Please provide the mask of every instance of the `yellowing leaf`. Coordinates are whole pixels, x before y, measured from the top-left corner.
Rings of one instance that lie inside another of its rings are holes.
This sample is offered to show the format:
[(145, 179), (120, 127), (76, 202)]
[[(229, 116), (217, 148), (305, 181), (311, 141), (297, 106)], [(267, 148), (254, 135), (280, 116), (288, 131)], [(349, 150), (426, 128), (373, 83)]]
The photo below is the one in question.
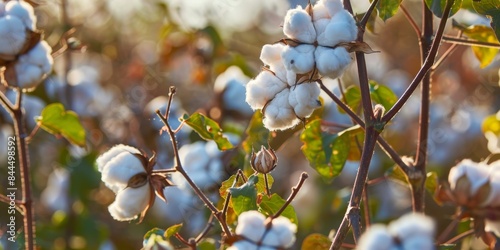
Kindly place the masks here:
[(73, 144), (83, 147), (86, 145), (85, 136), (85, 131), (79, 120), (78, 116), (75, 112), (68, 110), (67, 112), (64, 107), (61, 103), (55, 103), (47, 106), (43, 109), (40, 116), (36, 118), (36, 120), (42, 129), (52, 134), (57, 135), (61, 135)]

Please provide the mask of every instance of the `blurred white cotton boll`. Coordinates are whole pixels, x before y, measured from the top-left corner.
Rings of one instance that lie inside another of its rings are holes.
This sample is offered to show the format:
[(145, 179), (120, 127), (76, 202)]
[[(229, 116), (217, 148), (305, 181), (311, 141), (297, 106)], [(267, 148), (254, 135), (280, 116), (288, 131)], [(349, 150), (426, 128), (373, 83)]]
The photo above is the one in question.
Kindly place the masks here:
[(49, 175), (46, 188), (42, 191), (41, 198), (42, 203), (50, 209), (50, 210), (55, 211), (61, 210), (67, 212), (68, 210), (68, 198), (69, 178), (70, 174), (68, 170), (61, 168), (56, 169)]
[(260, 247), (250, 242), (242, 240), (239, 241), (234, 243), (231, 247), (227, 248), (227, 250), (264, 250), (263, 247)]
[(500, 153), (500, 135), (496, 135), (496, 134), (490, 131), (486, 131), (484, 135), (486, 138), (488, 142), (487, 145), (489, 151), (494, 154), (496, 153)]
[(350, 63), (352, 60), (351, 56), (348, 52), (344, 47), (339, 47), (334, 49), (322, 47), (321, 46), (316, 48), (315, 54), (316, 62), (316, 66), (320, 74), (333, 78), (336, 78), (340, 76)]
[(44, 41), (41, 41), (25, 54), (21, 55), (15, 64), (15, 68), (17, 80), (17, 84), (20, 88), (27, 89), (31, 89), (37, 86), (45, 77), (51, 71), (53, 63), (53, 59), (51, 55), (52, 48)]
[[(222, 163), (219, 157), (220, 155), (220, 151), (218, 151), (214, 142), (209, 142), (199, 141), (194, 143), (182, 146), (179, 150), (179, 157), (184, 168), (191, 178), (200, 188), (205, 189), (218, 184), (221, 180), (224, 173)], [(181, 175), (173, 175), (174, 183), (182, 188), (187, 188), (188, 184)]]
[(264, 223), (266, 219), (264, 215), (254, 210), (241, 213), (238, 218), (238, 223), (235, 232), (236, 234), (244, 236), (247, 239), (255, 243), (260, 241), (266, 230)]
[(397, 236), (400, 240), (404, 242), (418, 236), (423, 236), (432, 239), (434, 233), (434, 229), (435, 225), (432, 219), (424, 215), (416, 213), (411, 213), (401, 217), (397, 220), (392, 222), (387, 229), (393, 234), (391, 235)]
[(282, 52), (282, 58), (286, 69), (292, 71), (297, 74), (303, 74), (312, 71), (315, 63), (314, 58), (314, 53), (315, 47), (312, 45), (300, 45), (296, 47), (287, 46)]
[(253, 114), (252, 110), (245, 101), (246, 84), (249, 82), (250, 78), (244, 74), (240, 68), (236, 66), (231, 66), (225, 71), (216, 78), (214, 85), (214, 91), (218, 93), (222, 93), (222, 100), (224, 108), (228, 110), (236, 111), (242, 114), (249, 116)]
[(19, 53), (22, 48), (23, 47), (27, 37), (25, 28), (21, 20), (14, 16), (5, 16), (0, 18), (0, 53), (9, 56), (13, 56)]
[(485, 230), (486, 232), (490, 232), (494, 233), (497, 237), (500, 237), (500, 221), (494, 221), (486, 219), (485, 222)]
[(21, 20), (25, 26), (27, 28), (33, 31), (36, 29), (36, 16), (35, 16), (33, 7), (28, 3), (23, 1), (10, 1), (5, 4), (5, 15), (10, 15), (15, 16)]
[(371, 226), (362, 236), (359, 241), (356, 249), (361, 250), (387, 250), (398, 249), (394, 242), (392, 236), (384, 225), (380, 225), (376, 224)]
[(449, 172), (448, 180), (450, 184), (450, 189), (454, 190), (459, 179), (464, 176), (468, 179), (471, 185), (470, 188), (469, 195), (474, 195), (479, 188), (488, 181), (489, 175), (489, 170), (487, 166), (483, 164), (479, 164), (474, 162), (469, 159), (464, 159), (454, 167)]
[(286, 88), (286, 84), (284, 83), (278, 78), (269, 71), (264, 70), (254, 79), (249, 81), (246, 87), (246, 101), (254, 110), (258, 109), (262, 109), (267, 102), (271, 100), (274, 96), (285, 88)]
[(294, 112), (293, 108), (289, 103), (288, 98), (290, 91), (289, 89), (285, 89), (277, 94), (273, 100), (268, 104), (263, 112), (264, 118), (263, 120), (264, 126), (270, 130), (285, 130), (293, 127), (298, 124), (300, 120), (296, 116)]
[[(281, 216), (272, 220), (272, 225), (270, 233), (273, 234), (266, 235), (263, 241), (265, 245), (272, 246), (276, 246), (284, 248), (288, 248), (292, 246), (296, 240), (295, 235), (297, 231), (297, 226), (289, 221), (291, 220)], [(266, 243), (267, 240), (267, 245)]]
[(299, 5), (296, 9), (292, 9), (288, 11), (285, 17), (283, 28), (284, 34), (290, 38), (295, 39), (301, 42), (308, 43), (313, 43), (316, 39), (316, 32), (312, 22), (311, 16), (301, 7)]

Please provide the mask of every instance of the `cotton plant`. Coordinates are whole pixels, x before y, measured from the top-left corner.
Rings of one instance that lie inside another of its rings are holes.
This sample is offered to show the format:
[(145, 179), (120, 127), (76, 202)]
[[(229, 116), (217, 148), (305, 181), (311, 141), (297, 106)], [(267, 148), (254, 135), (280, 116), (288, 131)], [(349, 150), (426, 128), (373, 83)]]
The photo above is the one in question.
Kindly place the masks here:
[(431, 218), (421, 214), (414, 213), (410, 214), (407, 214), (392, 222), (388, 225), (376, 224), (369, 227), (359, 240), (356, 249), (361, 250), (394, 250), (398, 249), (403, 250), (429, 250), (436, 249), (434, 243), (435, 224)]
[(288, 218), (283, 217), (273, 218), (267, 218), (260, 212), (253, 210), (240, 214), (238, 218), (238, 223), (235, 232), (239, 240), (235, 242), (232, 246), (227, 249), (232, 250), (262, 250), (285, 249), (290, 248), (296, 240), (295, 235), (297, 231), (297, 226), (291, 222)]
[(319, 77), (338, 78), (353, 60), (350, 54), (352, 42), (356, 39), (357, 27), (354, 19), (351, 14), (344, 9), (340, 0), (320, 0), (313, 6), (309, 4), (305, 10), (300, 6), (287, 12), (284, 20), (283, 31), (286, 37), (281, 43), (264, 45), (261, 51), (260, 59), (267, 66), (256, 77), (247, 84), (247, 95), (246, 100), (253, 110), (261, 110), (264, 116), (264, 126), (270, 130), (285, 130), (293, 127), (311, 115), (315, 109), (321, 106), (319, 99), (320, 89), (316, 82)]
[(9, 87), (17, 87), (26, 90), (32, 90), (52, 71), (53, 59), (51, 55), (52, 49), (41, 37), (40, 32), (36, 30), (36, 18), (33, 7), (29, 3), (22, 1), (10, 1), (0, 3), (0, 66), (5, 66), (4, 76)]

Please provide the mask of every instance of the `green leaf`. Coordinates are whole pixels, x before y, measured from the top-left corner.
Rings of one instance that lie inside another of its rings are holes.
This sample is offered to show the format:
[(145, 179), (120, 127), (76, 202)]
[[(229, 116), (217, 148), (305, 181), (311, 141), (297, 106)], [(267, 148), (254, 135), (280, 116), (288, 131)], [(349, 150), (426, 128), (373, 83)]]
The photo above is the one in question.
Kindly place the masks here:
[(372, 100), (376, 103), (380, 104), (387, 110), (388, 110), (397, 102), (398, 98), (390, 88), (384, 85), (379, 84), (376, 82), (372, 80), (370, 80), (370, 93)]
[[(376, 6), (377, 11), (379, 16), (384, 22), (388, 19), (395, 15), (397, 12), (402, 0), (379, 0)], [(371, 3), (374, 0), (370, 0)]]
[(149, 239), (151, 235), (158, 235), (163, 236), (165, 232), (165, 230), (158, 228), (154, 228), (150, 230), (144, 235), (144, 240), (148, 240)]
[(225, 136), (224, 138), (223, 132), (218, 123), (211, 119), (199, 113), (196, 113), (190, 116), (186, 115), (181, 119), (201, 136), (204, 140), (213, 140), (217, 145), (220, 150), (227, 150), (233, 148), (233, 146)]
[[(446, 0), (425, 0), (427, 7), (431, 10), (433, 14), (439, 18), (442, 18), (444, 13), (443, 14), (446, 4)], [(452, 8), (449, 16), (453, 16), (461, 7), (462, 3), (462, 0), (455, 0), (452, 6)]]
[(438, 175), (436, 172), (432, 171), (433, 172), (428, 172), (427, 175), (425, 183), (425, 187), (427, 191), (433, 195), (434, 195), (438, 187), (439, 181)]
[(482, 125), (482, 132), (484, 133), (488, 132), (492, 132), (497, 135), (500, 135), (500, 115), (493, 114), (493, 115), (488, 116), (483, 120)]
[(253, 151), (257, 152), (261, 146), (268, 147), (269, 134), (269, 130), (264, 127), (262, 120), (263, 120), (263, 116), (261, 112), (255, 112), (252, 117), (246, 130), (247, 138), (243, 141), (242, 146), (246, 153), (249, 154)]
[[(357, 112), (361, 103), (361, 94), (360, 89), (357, 85), (352, 85), (347, 88), (346, 89), (342, 98), (342, 101), (348, 105), (353, 111)], [(344, 113), (345, 113), (345, 111), (339, 107), (338, 108), (339, 112)]]
[(326, 236), (325, 236), (321, 234), (315, 233), (307, 236), (304, 240), (301, 247), (302, 250), (326, 250), (330, 248), (331, 243), (330, 239)]
[[(467, 27), (454, 21), (452, 26), (464, 32), (463, 34), (472, 39), (482, 42), (497, 43), (497, 40), (493, 31), (490, 27), (482, 25), (474, 25)], [(483, 68), (489, 65), (494, 59), (499, 50), (498, 49), (476, 46), (471, 46), (472, 49), (475, 56), (480, 62), (480, 67)]]
[(79, 120), (78, 116), (75, 112), (68, 110), (67, 112), (64, 107), (61, 103), (55, 103), (47, 106), (43, 109), (40, 116), (36, 118), (36, 120), (42, 129), (52, 134), (56, 135), (61, 135), (73, 144), (83, 147), (86, 145), (85, 136), (85, 131)]
[[(264, 193), (266, 192), (266, 188), (265, 183), (264, 174), (260, 173), (258, 175), (258, 179), (259, 179), (256, 185), (257, 191), (259, 193)], [(267, 174), (268, 184), (270, 189), (271, 189), (274, 182), (274, 179), (271, 174)]]
[[(262, 199), (259, 205), (259, 211), (262, 212), (268, 216), (271, 216), (278, 212), (282, 207), (285, 204), (286, 200), (285, 200), (278, 195), (279, 194), (274, 193), (271, 197), (264, 195), (263, 194)], [(283, 216), (287, 218), (293, 223), (297, 225), (298, 225), (298, 222), (296, 213), (294, 208), (290, 205), (289, 204), (281, 214), (281, 216)]]
[(398, 165), (395, 165), (395, 166), (389, 169), (385, 172), (385, 176), (397, 181), (401, 182), (405, 184), (409, 183), (405, 173), (403, 171)]
[(239, 187), (228, 188), (231, 195), (231, 200), (232, 206), (236, 214), (239, 215), (243, 212), (251, 210), (257, 210), (257, 206), (256, 202), (257, 198), (257, 193), (256, 184), (258, 181), (258, 176), (251, 176), (245, 184)]
[(166, 229), (164, 234), (162, 235), (167, 239), (168, 239), (174, 235), (179, 232), (183, 225), (182, 223), (178, 224), (173, 225)]
[(323, 177), (327, 180), (330, 180), (340, 174), (348, 157), (350, 146), (348, 133), (340, 134), (331, 134), (321, 131), (321, 120), (317, 119), (307, 124), (305, 130), (301, 133), (300, 138), (303, 143), (302, 151), (308, 160), (311, 166)]
[(500, 1), (496, 0), (483, 0), (479, 1), (473, 1), (473, 6), (476, 11), (480, 14), (489, 16), (491, 19), (491, 26), (493, 29), (496, 35), (497, 41), (500, 41)]
[(216, 245), (213, 239), (210, 239), (208, 238), (201, 241), (201, 242), (197, 244), (196, 249), (199, 250), (217, 250)]

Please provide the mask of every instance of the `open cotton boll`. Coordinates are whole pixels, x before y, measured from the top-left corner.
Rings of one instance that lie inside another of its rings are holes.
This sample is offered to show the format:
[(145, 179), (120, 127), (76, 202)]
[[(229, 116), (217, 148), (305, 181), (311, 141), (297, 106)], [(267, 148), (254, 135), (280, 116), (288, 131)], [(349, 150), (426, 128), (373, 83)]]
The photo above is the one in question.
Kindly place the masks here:
[(343, 5), (341, 1), (339, 0), (321, 0), (326, 8), (328, 12), (332, 17), (341, 11), (344, 11)]
[(454, 167), (449, 172), (448, 180), (450, 184), (450, 188), (453, 190), (455, 189), (457, 181), (463, 176), (466, 176), (471, 184), (470, 188), (469, 195), (475, 194), (478, 189), (488, 181), (489, 175), (489, 170), (487, 166), (483, 164), (479, 164), (474, 162), (469, 159), (464, 159)]
[(246, 87), (246, 101), (254, 110), (258, 109), (262, 109), (266, 103), (270, 100), (279, 92), (286, 88), (286, 84), (277, 77), (268, 71), (263, 71), (254, 79), (249, 81)]
[(133, 154), (140, 154), (139, 150), (133, 147), (121, 144), (117, 145), (116, 145), (97, 158), (96, 162), (99, 171), (102, 172), (107, 163), (112, 159), (118, 155), (124, 152), (124, 151), (129, 152)]
[(259, 250), (263, 248), (258, 246), (255, 244), (247, 241), (241, 240), (239, 241), (234, 243), (231, 247), (227, 248), (227, 250)]
[(5, 8), (5, 15), (10, 15), (15, 16), (21, 20), (25, 26), (27, 28), (33, 31), (36, 29), (36, 16), (35, 16), (33, 7), (28, 3), (23, 1), (10, 1), (6, 3)]
[(338, 78), (352, 61), (351, 55), (349, 53), (344, 47), (338, 47), (334, 49), (318, 46), (315, 52), (316, 66), (320, 74), (324, 76), (327, 76), (333, 79)]
[(137, 188), (133, 188), (129, 187), (122, 190), (118, 192), (115, 200), (108, 208), (109, 212), (115, 220), (122, 221), (128, 221), (137, 218), (138, 213), (139, 214), (148, 206), (150, 197), (150, 186), (147, 184)]
[(17, 18), (18, 17), (8, 15), (0, 18), (0, 54), (11, 56), (18, 54), (24, 45), (26, 38), (26, 31), (21, 19)]
[(372, 225), (361, 237), (356, 248), (358, 250), (387, 250), (398, 249), (393, 240), (392, 235), (388, 232), (386, 227), (383, 225)]
[(325, 32), (326, 28), (330, 22), (330, 19), (321, 19), (314, 21), (314, 26), (316, 30), (317, 34), (317, 41), (319, 45), (328, 46), (327, 44), (327, 40), (329, 39), (325, 38)]
[(285, 17), (283, 28), (284, 34), (290, 38), (295, 39), (301, 42), (308, 43), (313, 43), (316, 39), (316, 32), (313, 25), (311, 17), (303, 8), (299, 6), (296, 9), (292, 9), (288, 11)]
[(484, 134), (488, 142), (487, 145), (488, 150), (492, 153), (494, 154), (496, 153), (500, 153), (500, 135), (498, 135), (490, 131), (486, 131)]
[(296, 115), (301, 118), (305, 118), (310, 116), (316, 108), (322, 106), (318, 99), (320, 92), (319, 86), (315, 83), (303, 83), (291, 88), (289, 98), (289, 103), (293, 108)]
[(500, 207), (500, 161), (496, 161), (492, 163), (491, 163), (489, 167), (489, 177), (490, 193), (489, 193), (488, 197), (483, 204), (480, 204), (483, 206)]
[(432, 239), (434, 234), (434, 223), (432, 219), (422, 214), (414, 213), (413, 213), (402, 216), (398, 220), (391, 222), (388, 228), (389, 232), (393, 235), (398, 237), (403, 242), (417, 236), (422, 236)]
[(263, 46), (261, 52), (260, 56), (260, 60), (266, 65), (272, 66), (273, 65), (278, 64), (282, 64), (281, 62), (281, 58), (282, 52), (283, 50), (286, 46), (280, 43), (275, 43), (277, 44), (267, 44)]
[(102, 175), (101, 179), (109, 188), (116, 192), (126, 187), (130, 178), (137, 174), (141, 173), (145, 173), (145, 171), (141, 161), (135, 155), (128, 152), (122, 152), (110, 160), (104, 167), (102, 171)]
[(284, 65), (287, 70), (291, 70), (297, 74), (303, 74), (309, 72), (313, 70), (315, 61), (314, 60), (314, 53), (315, 47), (312, 45), (300, 45), (296, 47), (287, 46), (283, 51), (282, 56)]
[[(322, 19), (324, 20), (328, 20), (332, 17), (331, 16), (328, 10), (325, 5), (325, 1), (317, 1), (315, 5), (313, 7), (313, 21), (315, 22)], [(317, 28), (316, 31), (317, 32), (318, 32)]]
[(265, 111), (263, 112), (264, 118), (263, 122), (265, 127), (271, 131), (276, 130), (285, 130), (293, 127), (299, 123), (299, 118), (298, 120), (291, 106), (288, 101), (289, 89), (285, 89), (277, 94), (275, 98), (267, 105)]
[(31, 89), (37, 86), (50, 71), (51, 71), (53, 63), (53, 59), (50, 54), (51, 50), (50, 46), (44, 41), (41, 41), (25, 54), (20, 56), (14, 67), (15, 69), (17, 80), (17, 86), (23, 89)]
[(409, 250), (421, 250), (425, 249), (426, 250), (430, 250), (435, 249), (434, 240), (433, 238), (428, 236), (417, 235), (409, 238), (403, 241), (401, 245), (402, 245), (400, 249)]
[(264, 234), (266, 229), (264, 223), (266, 219), (264, 215), (255, 210), (252, 210), (241, 213), (238, 218), (238, 223), (235, 232), (237, 234), (243, 236), (247, 239), (253, 242), (259, 242)]
[(350, 14), (346, 11), (341, 11), (330, 21), (323, 32), (318, 35), (318, 44), (325, 46), (334, 46), (342, 42), (349, 42), (355, 40), (357, 35), (357, 28), (354, 20)]
[(284, 217), (280, 216), (272, 221), (272, 226), (270, 230), (264, 237), (262, 241), (264, 245), (269, 246), (275, 246), (283, 248), (287, 248), (291, 247), (294, 243), (296, 239), (295, 235), (297, 231), (297, 226), (288, 219)]

